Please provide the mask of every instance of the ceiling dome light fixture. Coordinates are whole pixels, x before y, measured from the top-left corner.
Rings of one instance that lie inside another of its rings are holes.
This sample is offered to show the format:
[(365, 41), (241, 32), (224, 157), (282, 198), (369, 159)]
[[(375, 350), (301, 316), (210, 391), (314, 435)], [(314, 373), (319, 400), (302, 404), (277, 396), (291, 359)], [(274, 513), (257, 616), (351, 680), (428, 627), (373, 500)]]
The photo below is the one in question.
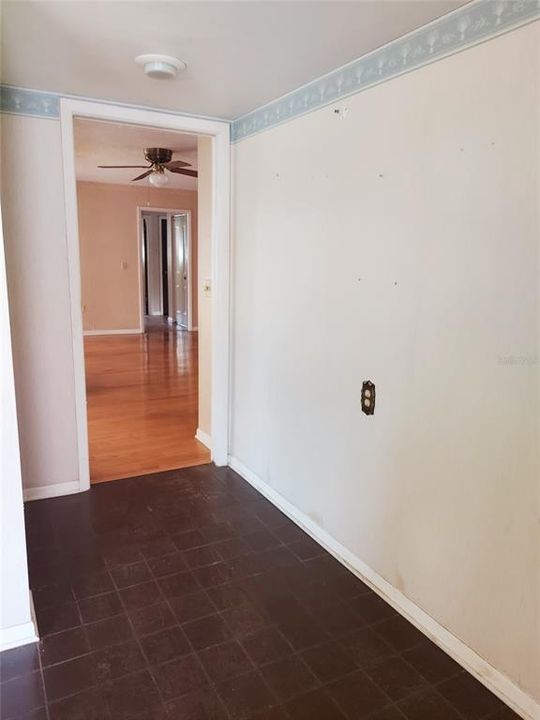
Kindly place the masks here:
[(145, 73), (148, 77), (155, 79), (174, 79), (178, 71), (182, 71), (186, 69), (186, 63), (176, 58), (170, 56), (158, 54), (144, 54), (136, 57), (135, 60), (136, 64), (142, 66)]
[(150, 174), (148, 179), (150, 184), (156, 187), (162, 187), (168, 184), (169, 180), (163, 169), (159, 170), (156, 170)]

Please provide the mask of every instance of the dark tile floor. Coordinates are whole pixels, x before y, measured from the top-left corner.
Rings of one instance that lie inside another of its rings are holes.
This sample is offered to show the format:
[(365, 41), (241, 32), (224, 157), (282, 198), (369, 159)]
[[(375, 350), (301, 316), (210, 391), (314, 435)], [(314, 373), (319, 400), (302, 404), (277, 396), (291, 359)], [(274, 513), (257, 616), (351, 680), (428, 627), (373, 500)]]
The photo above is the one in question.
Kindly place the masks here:
[(30, 575), (42, 642), (1, 654), (2, 720), (361, 720), (508, 720), (516, 716), (231, 470), (205, 466), (95, 486), (88, 493), (26, 504)]

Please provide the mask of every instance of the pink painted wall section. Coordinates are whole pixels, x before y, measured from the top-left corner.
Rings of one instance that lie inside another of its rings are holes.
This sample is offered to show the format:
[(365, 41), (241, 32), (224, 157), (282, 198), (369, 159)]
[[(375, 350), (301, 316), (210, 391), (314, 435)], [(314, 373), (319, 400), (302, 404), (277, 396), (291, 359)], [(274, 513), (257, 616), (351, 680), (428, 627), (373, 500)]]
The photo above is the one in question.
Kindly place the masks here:
[(197, 192), (184, 190), (155, 188), (145, 185), (135, 187), (112, 184), (88, 182), (77, 182), (81, 271), (83, 323), (84, 331), (107, 330), (137, 330), (140, 326), (140, 283), (138, 218), (137, 207), (191, 210), (193, 255), (193, 325), (197, 324)]

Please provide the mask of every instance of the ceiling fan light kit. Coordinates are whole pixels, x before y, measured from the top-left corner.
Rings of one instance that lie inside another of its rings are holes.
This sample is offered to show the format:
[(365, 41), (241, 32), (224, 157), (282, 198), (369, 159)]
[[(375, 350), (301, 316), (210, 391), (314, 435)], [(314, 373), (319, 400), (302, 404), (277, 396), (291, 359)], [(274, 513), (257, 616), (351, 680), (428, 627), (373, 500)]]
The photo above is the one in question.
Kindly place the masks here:
[(178, 72), (186, 69), (186, 63), (176, 58), (170, 56), (159, 54), (145, 54), (135, 57), (136, 64), (143, 67), (144, 74), (153, 79), (174, 79)]
[(155, 171), (151, 173), (148, 179), (150, 184), (156, 187), (160, 187), (164, 186), (168, 184), (168, 179), (163, 170)]

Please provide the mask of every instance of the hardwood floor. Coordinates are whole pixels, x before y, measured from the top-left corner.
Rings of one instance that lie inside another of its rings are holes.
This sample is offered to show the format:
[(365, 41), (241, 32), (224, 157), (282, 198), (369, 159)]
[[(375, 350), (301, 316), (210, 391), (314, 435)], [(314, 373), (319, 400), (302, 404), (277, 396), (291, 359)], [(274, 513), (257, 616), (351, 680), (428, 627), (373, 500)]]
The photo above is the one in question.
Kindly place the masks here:
[(150, 321), (144, 335), (89, 336), (85, 338), (86, 379), (91, 482), (95, 483), (202, 464), (210, 462), (210, 451), (194, 437), (197, 428), (198, 412), (198, 333), (178, 331), (160, 321)]

